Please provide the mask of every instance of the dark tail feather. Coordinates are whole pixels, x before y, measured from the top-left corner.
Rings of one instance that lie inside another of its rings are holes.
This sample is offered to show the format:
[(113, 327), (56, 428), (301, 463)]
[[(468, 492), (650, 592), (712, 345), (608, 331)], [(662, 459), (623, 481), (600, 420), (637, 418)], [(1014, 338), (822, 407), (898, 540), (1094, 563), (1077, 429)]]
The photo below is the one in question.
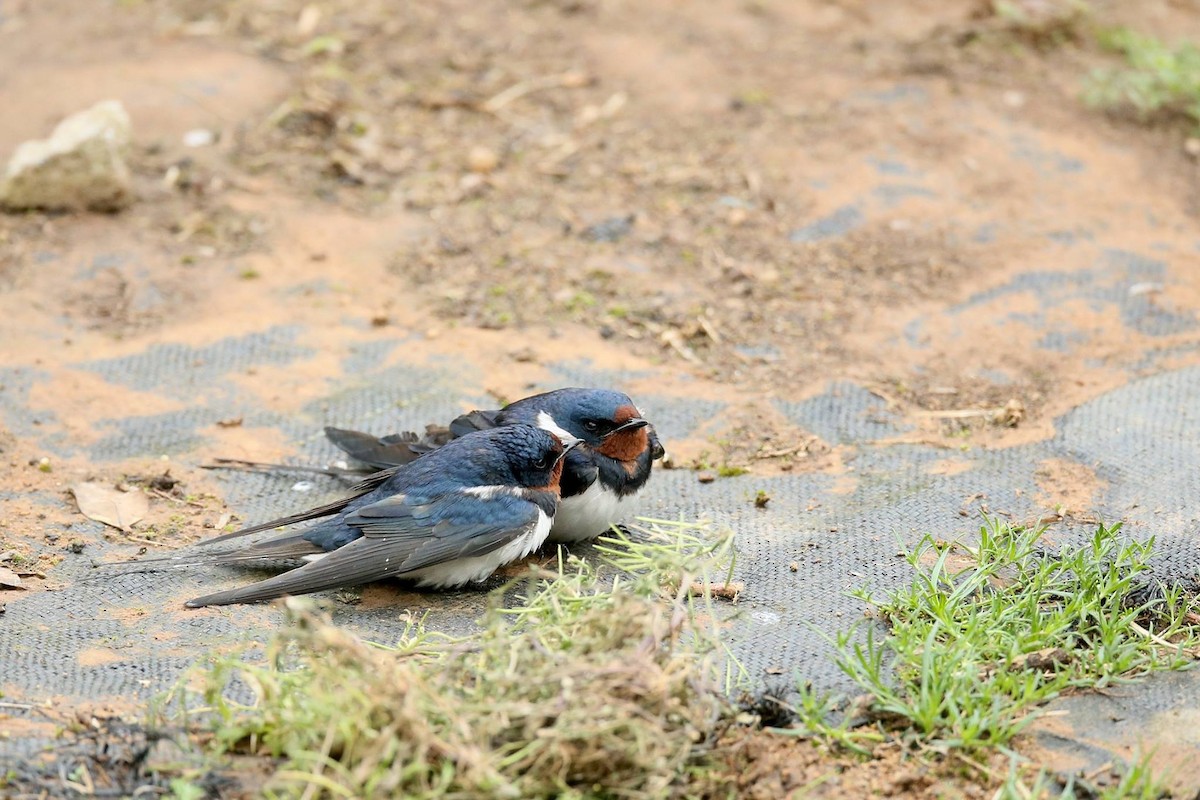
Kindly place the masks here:
[(291, 594), (302, 594), (306, 591), (292, 592), (292, 585), (296, 582), (295, 569), (262, 581), (206, 595), (186, 601), (185, 606), (189, 608), (196, 608), (246, 603), (274, 599)]
[(186, 601), (185, 606), (189, 608), (199, 608), (209, 606), (220, 606), (270, 600), (289, 595), (309, 593), (310, 589), (293, 590), (292, 583), (296, 580), (292, 574), (299, 570), (292, 570), (266, 580), (228, 590), (213, 593)]
[(456, 438), (474, 431), (490, 429), (496, 427), (499, 410), (485, 411), (475, 410), (460, 416), (450, 423), (449, 428), (450, 433)]
[(242, 549), (204, 555), (201, 563), (218, 565), (260, 560), (277, 560), (298, 559), (306, 556), (324, 553), (324, 549), (303, 537), (309, 530), (305, 530), (258, 543)]
[(331, 427), (324, 428), (326, 437), (341, 450), (356, 460), (379, 469), (410, 463), (431, 450), (444, 443), (435, 426), (427, 426), (426, 437), (418, 437), (415, 433), (405, 432), (379, 437), (361, 432)]
[(324, 431), (327, 438), (341, 450), (356, 460), (379, 469), (409, 463), (421, 455), (410, 447), (418, 441), (416, 433), (406, 432), (380, 437), (376, 437), (367, 433), (332, 427), (326, 427)]
[(210, 606), (219, 606), (253, 602), (278, 598), (286, 595), (287, 593), (267, 588), (263, 588), (261, 583), (206, 595), (186, 601), (185, 606), (189, 608), (200, 608)]
[(214, 552), (185, 553), (165, 557), (96, 565), (102, 568), (130, 567), (124, 572), (131, 573), (154, 571), (173, 568), (189, 568), (199, 566), (232, 564), (252, 561), (271, 560), (292, 560), (326, 552), (320, 547), (302, 537), (306, 530), (272, 539), (240, 549)]
[[(358, 585), (400, 573), (399, 561), (404, 556), (397, 552), (393, 542), (360, 539), (332, 552), (329, 556), (257, 583), (196, 598), (185, 603), (188, 607), (195, 608), (211, 605), (225, 605), (269, 600), (287, 595), (297, 595), (337, 588)], [(397, 558), (396, 567), (389, 569), (389, 555)]]

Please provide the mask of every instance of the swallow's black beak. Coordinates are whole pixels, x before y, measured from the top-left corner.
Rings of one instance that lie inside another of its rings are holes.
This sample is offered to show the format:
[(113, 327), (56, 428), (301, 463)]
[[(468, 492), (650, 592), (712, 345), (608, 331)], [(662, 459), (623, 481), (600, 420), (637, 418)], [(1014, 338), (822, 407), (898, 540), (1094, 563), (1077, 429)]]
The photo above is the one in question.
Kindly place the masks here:
[(647, 420), (639, 417), (635, 417), (623, 423), (612, 430), (608, 435), (612, 435), (624, 431), (635, 430), (646, 426), (649, 424)]
[(555, 463), (562, 460), (571, 450), (583, 443), (583, 440), (562, 432), (556, 435), (563, 444), (563, 449), (559, 456), (556, 458)]
[(651, 461), (665, 458), (666, 454), (665, 450), (652, 427), (649, 433), (649, 442), (651, 450)]

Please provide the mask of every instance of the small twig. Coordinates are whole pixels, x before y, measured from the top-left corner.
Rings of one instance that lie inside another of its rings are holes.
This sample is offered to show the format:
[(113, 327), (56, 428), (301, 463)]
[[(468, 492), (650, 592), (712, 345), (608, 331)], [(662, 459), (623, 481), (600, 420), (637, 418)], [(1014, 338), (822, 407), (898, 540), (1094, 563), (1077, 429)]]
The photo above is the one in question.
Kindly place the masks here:
[(0, 702), (0, 708), (9, 709), (22, 710), (26, 711), (33, 710), (35, 706), (27, 704), (4, 702)]
[(809, 442), (803, 442), (801, 444), (786, 448), (769, 451), (760, 451), (755, 454), (754, 458), (759, 459), (766, 459), (791, 455), (800, 451), (807, 449)]
[(1144, 628), (1135, 622), (1130, 622), (1130, 627), (1137, 633), (1149, 639), (1153, 642), (1167, 648), (1178, 649), (1178, 645), (1174, 644), (1158, 635)]
[(698, 319), (698, 323), (710, 340), (718, 344), (722, 343), (722, 338), (714, 323), (701, 315)]
[(959, 449), (955, 446), (935, 439), (924, 437), (898, 437), (894, 438), (878, 440), (873, 443), (877, 446), (920, 445), (933, 447), (941, 449), (952, 450)]
[(902, 407), (900, 402), (890, 394), (875, 386), (867, 386), (866, 388), (869, 393), (877, 397), (885, 402), (885, 406), (889, 409), (899, 409)]
[[(328, 728), (322, 744), (321, 758), (317, 760), (314, 777), (319, 778), (323, 772), (334, 742), (337, 729), (337, 724), (332, 721)], [(315, 797), (320, 788), (317, 781), (311, 781), (305, 788), (300, 800), (311, 800)]]
[(358, 477), (366, 474), (365, 472), (348, 468), (332, 467), (323, 468), (300, 465), (290, 465), (248, 461), (239, 459), (221, 458), (214, 458), (213, 463), (200, 465), (200, 468), (209, 470), (224, 469), (272, 474), (282, 471), (287, 471), (317, 474), (339, 477), (345, 476)]
[(123, 538), (131, 542), (159, 547), (168, 547), (165, 543), (138, 537), (127, 534)]
[(146, 487), (151, 494), (181, 505), (187, 505), (203, 509), (205, 506), (197, 502), (184, 499), (179, 499), (160, 490), (152, 487)]
[(976, 771), (989, 781), (993, 781), (995, 777), (993, 772), (984, 766), (976, 763), (956, 750), (947, 750), (948, 754), (952, 757), (960, 761), (969, 768)]
[(74, 791), (85, 796), (93, 796), (96, 788), (86, 764), (81, 763), (77, 772), (85, 782), (81, 783), (68, 779), (62, 766), (60, 764), (60, 778), (63, 784)]
[(992, 416), (1002, 412), (1004, 409), (951, 409), (953, 410), (935, 411), (922, 411), (916, 412), (917, 416), (940, 419), (965, 419)]
[(685, 360), (694, 364), (699, 364), (702, 362), (692, 349), (683, 341), (683, 337), (678, 331), (671, 329), (667, 329), (660, 334), (659, 338)]
[(557, 75), (547, 76), (539, 79), (519, 82), (495, 95), (482, 105), (482, 109), (488, 112), (495, 113), (516, 100), (533, 92), (556, 88), (571, 88), (582, 85), (586, 79), (576, 72), (568, 72)]

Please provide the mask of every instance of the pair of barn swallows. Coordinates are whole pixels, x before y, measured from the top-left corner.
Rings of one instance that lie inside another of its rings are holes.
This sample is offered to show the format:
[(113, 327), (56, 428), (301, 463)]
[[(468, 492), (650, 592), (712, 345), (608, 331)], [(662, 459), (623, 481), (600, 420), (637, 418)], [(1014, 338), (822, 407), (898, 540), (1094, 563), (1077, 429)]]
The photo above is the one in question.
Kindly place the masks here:
[(654, 460), (665, 455), (654, 430), (626, 394), (600, 389), (562, 389), (525, 398), (496, 411), (473, 411), (454, 420), (446, 431), (423, 437), (403, 433), (381, 438), (351, 431), (325, 429), (332, 441), (357, 459), (379, 470), (354, 486), (344, 498), (307, 511), (216, 537), (205, 546), (298, 522), (322, 520), (313, 525), (243, 548), (172, 560), (181, 565), (251, 563), (267, 560), (305, 560), (303, 566), (251, 585), (188, 600), (189, 607), (246, 603), (394, 578), (411, 580), (419, 586), (447, 588), (484, 580), (501, 566), (529, 555), (547, 542), (579, 542), (600, 536), (632, 510), (632, 502), (649, 478)]

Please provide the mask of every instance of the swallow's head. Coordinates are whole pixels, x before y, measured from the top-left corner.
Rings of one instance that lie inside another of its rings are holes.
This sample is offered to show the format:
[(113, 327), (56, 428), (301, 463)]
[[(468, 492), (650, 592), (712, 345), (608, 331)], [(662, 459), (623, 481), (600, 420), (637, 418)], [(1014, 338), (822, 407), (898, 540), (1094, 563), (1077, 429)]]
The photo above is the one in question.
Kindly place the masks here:
[(571, 435), (581, 440), (584, 447), (621, 461), (632, 461), (648, 449), (659, 453), (663, 450), (648, 422), (627, 395), (616, 391), (596, 389), (569, 389), (548, 393), (537, 415), (537, 426), (549, 431)]
[(519, 486), (529, 488), (548, 488), (557, 490), (562, 471), (564, 456), (581, 443), (579, 439), (565, 432), (555, 433), (532, 426), (520, 424), (500, 427), (487, 432), (493, 446), (502, 454), (514, 481)]

